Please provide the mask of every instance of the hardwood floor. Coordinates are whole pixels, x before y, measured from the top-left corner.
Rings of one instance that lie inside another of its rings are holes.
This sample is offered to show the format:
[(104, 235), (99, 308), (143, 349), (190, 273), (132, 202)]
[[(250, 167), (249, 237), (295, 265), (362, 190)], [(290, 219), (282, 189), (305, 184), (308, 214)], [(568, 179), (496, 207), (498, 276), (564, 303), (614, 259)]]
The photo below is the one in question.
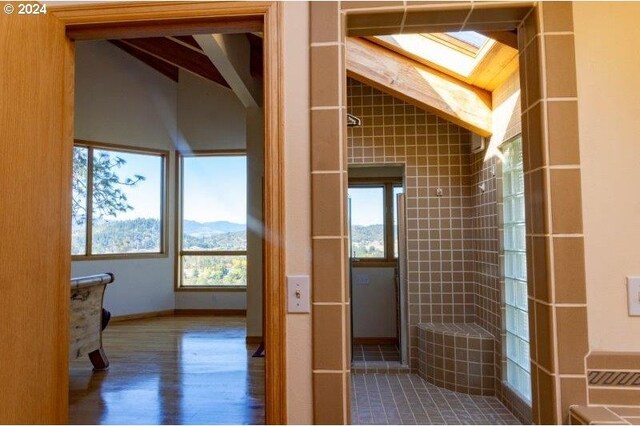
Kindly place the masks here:
[(88, 358), (70, 362), (70, 424), (264, 424), (264, 358), (251, 358), (257, 345), (245, 343), (245, 317), (170, 316), (126, 321), (110, 324), (103, 334), (103, 344), (111, 365), (106, 372), (93, 372)]

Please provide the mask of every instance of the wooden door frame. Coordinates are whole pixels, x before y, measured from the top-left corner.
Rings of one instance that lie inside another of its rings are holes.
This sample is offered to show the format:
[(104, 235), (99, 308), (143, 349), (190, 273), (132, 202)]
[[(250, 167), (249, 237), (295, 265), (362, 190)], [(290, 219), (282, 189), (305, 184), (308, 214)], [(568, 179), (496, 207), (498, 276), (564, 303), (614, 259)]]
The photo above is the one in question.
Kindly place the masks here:
[[(267, 424), (283, 424), (287, 423), (286, 386), (286, 344), (284, 211), (283, 87), (282, 82), (283, 63), (282, 56), (282, 7), (276, 2), (250, 2), (139, 2), (50, 6), (49, 12), (64, 24), (68, 41), (113, 38), (128, 38), (201, 33), (263, 31), (264, 37), (264, 161), (265, 169), (264, 202), (265, 208), (264, 217), (265, 241), (264, 260), (264, 336), (267, 355), (265, 359), (265, 408)], [(73, 75), (75, 60), (73, 54), (65, 57), (65, 71), (68, 77)], [(64, 119), (68, 129), (73, 129), (73, 114), (65, 114)], [(69, 98), (73, 100), (73, 83), (69, 89)]]

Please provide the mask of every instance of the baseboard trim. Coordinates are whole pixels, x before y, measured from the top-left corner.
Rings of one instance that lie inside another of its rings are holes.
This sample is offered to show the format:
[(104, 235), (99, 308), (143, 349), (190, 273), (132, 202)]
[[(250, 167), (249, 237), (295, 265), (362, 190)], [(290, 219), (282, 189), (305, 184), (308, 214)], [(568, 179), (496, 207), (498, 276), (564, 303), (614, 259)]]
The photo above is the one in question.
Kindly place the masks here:
[(398, 339), (395, 337), (353, 337), (353, 344), (366, 345), (398, 345)]
[(174, 312), (175, 315), (199, 315), (222, 316), (246, 316), (246, 309), (175, 309)]
[[(167, 310), (163, 310), (132, 314), (115, 316), (112, 316), (110, 322), (119, 322), (131, 320), (151, 318), (165, 316), (181, 315), (184, 316), (194, 315), (192, 316), (205, 315), (223, 317), (242, 316), (246, 316), (246, 310), (240, 309), (171, 309)], [(259, 339), (258, 343), (262, 342), (262, 337), (252, 336), (248, 336), (250, 337)]]
[(110, 322), (118, 322), (137, 319), (141, 319), (157, 317), (166, 316), (170, 316), (174, 314), (174, 309), (170, 309), (166, 310), (153, 311), (141, 313), (124, 315), (114, 316), (111, 317)]
[(246, 343), (249, 344), (259, 344), (263, 342), (263, 337), (261, 336), (246, 336)]

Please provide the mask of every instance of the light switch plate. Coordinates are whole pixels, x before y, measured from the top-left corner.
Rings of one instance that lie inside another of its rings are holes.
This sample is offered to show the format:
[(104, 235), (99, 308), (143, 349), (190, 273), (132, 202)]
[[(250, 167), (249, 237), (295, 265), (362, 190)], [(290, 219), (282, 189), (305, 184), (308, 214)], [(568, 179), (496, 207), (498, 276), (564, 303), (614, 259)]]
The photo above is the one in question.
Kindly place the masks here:
[(640, 316), (640, 276), (628, 276), (627, 279), (628, 303), (628, 312), (630, 316)]
[(310, 313), (310, 276), (299, 275), (297, 276), (287, 276), (287, 283), (288, 305), (288, 313)]

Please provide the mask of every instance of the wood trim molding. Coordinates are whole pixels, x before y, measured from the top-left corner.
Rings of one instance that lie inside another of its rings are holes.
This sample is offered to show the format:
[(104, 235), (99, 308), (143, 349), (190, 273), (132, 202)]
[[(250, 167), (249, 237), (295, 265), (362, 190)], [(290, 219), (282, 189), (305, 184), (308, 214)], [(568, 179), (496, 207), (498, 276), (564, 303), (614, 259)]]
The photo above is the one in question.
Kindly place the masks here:
[(246, 336), (246, 338), (245, 340), (247, 344), (260, 344), (264, 341), (263, 336)]
[(363, 268), (394, 268), (398, 267), (398, 260), (396, 259), (391, 260), (383, 259), (373, 259), (361, 258), (356, 260), (354, 259), (351, 260), (351, 264), (352, 268), (356, 269)]
[[(265, 364), (266, 424), (287, 424), (286, 367), (286, 312), (284, 222), (285, 218), (284, 201), (283, 91), (282, 76), (283, 63), (282, 46), (282, 8), (278, 2), (195, 2), (144, 2), (50, 6), (50, 14), (64, 23), (67, 37), (73, 40), (189, 35), (197, 33), (238, 33), (262, 31), (264, 36), (265, 183), (265, 229), (270, 230), (265, 237), (265, 342), (267, 353)], [(73, 70), (73, 55), (67, 55), (65, 66)], [(73, 114), (69, 114), (65, 127), (71, 129)]]
[(286, 297), (285, 264), (286, 247), (284, 236), (285, 227), (284, 134), (284, 88), (282, 74), (284, 66), (282, 41), (283, 37), (283, 9), (279, 2), (274, 2), (265, 14), (264, 47), (264, 106), (265, 110), (264, 191), (264, 223), (265, 227), (264, 262), (264, 332), (266, 353), (271, 354), (266, 356), (266, 424), (287, 424), (286, 371)]
[(112, 323), (117, 322), (121, 322), (130, 320), (152, 318), (164, 316), (170, 316), (174, 315), (174, 309), (169, 309), (167, 310), (162, 310), (140, 313), (123, 315), (113, 316), (110, 321)]
[(273, 2), (219, 2), (177, 1), (175, 2), (129, 2), (101, 4), (62, 5), (48, 7), (51, 13), (65, 24), (67, 36), (73, 40), (85, 40), (111, 38), (119, 39), (164, 36), (192, 35), (198, 33), (239, 33), (263, 31), (264, 17), (273, 6)]
[(246, 316), (246, 309), (176, 309), (173, 311), (174, 315), (206, 315), (222, 317), (242, 316)]
[(206, 315), (220, 317), (246, 316), (246, 309), (170, 309), (166, 310), (151, 311), (140, 313), (114, 316), (111, 318), (111, 322), (121, 322), (125, 321), (160, 317), (167, 316), (189, 316)]

